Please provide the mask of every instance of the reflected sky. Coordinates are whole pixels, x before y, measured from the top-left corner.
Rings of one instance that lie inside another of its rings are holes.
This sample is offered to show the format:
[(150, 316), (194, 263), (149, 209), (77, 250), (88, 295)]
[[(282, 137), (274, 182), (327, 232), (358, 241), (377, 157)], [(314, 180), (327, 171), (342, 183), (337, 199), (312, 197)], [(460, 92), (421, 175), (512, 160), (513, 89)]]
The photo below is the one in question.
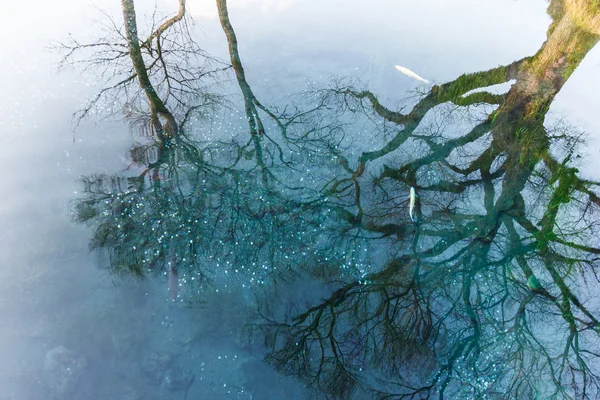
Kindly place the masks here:
[[(163, 110), (133, 83), (127, 91), (99, 103), (78, 127), (72, 115), (87, 105), (105, 85), (96, 68), (81, 72), (94, 53), (83, 54), (79, 64), (57, 71), (69, 32), (82, 43), (96, 37), (103, 9), (117, 21), (122, 20), (120, 2), (9, 3), (6, 15), (28, 12), (35, 28), (23, 30), (14, 18), (0, 28), (16, 40), (3, 42), (1, 51), (14, 61), (3, 66), (0, 126), (9, 142), (0, 152), (2, 202), (0, 212), (2, 313), (0, 381), (8, 399), (34, 399), (48, 388), (49, 351), (64, 346), (87, 360), (69, 398), (107, 398), (269, 398), (323, 396), (338, 398), (501, 398), (504, 393), (522, 398), (597, 396), (597, 304), (596, 291), (598, 196), (597, 89), (598, 50), (592, 39), (566, 23), (556, 28), (573, 42), (566, 55), (583, 48), (584, 59), (573, 73), (553, 51), (541, 52), (550, 22), (544, 1), (462, 1), (449, 7), (444, 2), (228, 1), (229, 26), (213, 1), (192, 0), (188, 5), (196, 24), (190, 26), (207, 62), (201, 84), (167, 96), (175, 86), (160, 86), (161, 69), (150, 77), (167, 109)], [(138, 1), (136, 7), (141, 38), (148, 34), (154, 3)], [(163, 43), (169, 53), (191, 48), (185, 32)], [(159, 2), (157, 15), (174, 15), (178, 2)], [(399, 72), (394, 65), (406, 66), (432, 83), (426, 84)], [(510, 80), (493, 97), (476, 89)], [(192, 68), (181, 59), (163, 69)], [(161, 49), (142, 47), (147, 61)], [(121, 375), (113, 391), (105, 388), (116, 373)], [(126, 51), (122, 64), (131, 71), (131, 61)], [(240, 46), (232, 51), (232, 34)]]

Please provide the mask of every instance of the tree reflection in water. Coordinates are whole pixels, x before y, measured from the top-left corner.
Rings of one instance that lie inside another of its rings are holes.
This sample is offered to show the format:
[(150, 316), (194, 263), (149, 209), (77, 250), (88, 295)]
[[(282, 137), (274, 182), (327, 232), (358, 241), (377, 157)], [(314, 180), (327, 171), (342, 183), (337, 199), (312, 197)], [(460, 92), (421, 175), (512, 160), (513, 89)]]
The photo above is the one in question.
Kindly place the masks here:
[[(599, 183), (580, 178), (575, 162), (581, 142), (580, 135), (566, 128), (547, 129), (543, 123), (551, 103), (580, 62), (599, 40), (600, 16), (595, 2), (552, 0), (548, 11), (553, 20), (545, 43), (535, 55), (498, 68), (460, 76), (457, 80), (433, 87), (406, 113), (385, 107), (370, 90), (334, 81), (330, 87), (299, 94), (293, 107), (268, 107), (258, 100), (247, 82), (225, 0), (217, 0), (221, 23), (229, 43), (231, 63), (243, 95), (248, 132), (220, 140), (198, 140), (201, 120), (191, 129), (184, 129), (186, 112), (154, 112), (157, 99), (148, 98), (150, 123), (170, 114), (179, 128), (135, 146), (130, 153), (139, 174), (84, 177), (85, 195), (75, 201), (77, 220), (94, 226), (92, 248), (108, 251), (112, 271), (142, 275), (174, 267), (185, 284), (183, 296), (201, 295), (206, 285), (225, 274), (238, 274), (240, 284), (254, 283), (262, 318), (253, 325), (271, 347), (266, 359), (288, 374), (295, 374), (330, 397), (439, 398), (595, 398), (599, 395), (598, 312), (593, 293), (597, 288)], [(308, 276), (330, 294), (320, 298), (307, 292), (299, 302), (297, 293)], [(415, 222), (408, 215), (408, 197), (411, 186), (418, 193)], [(496, 95), (480, 89), (514, 80), (508, 92)], [(377, 151), (365, 142), (366, 134), (377, 138)]]

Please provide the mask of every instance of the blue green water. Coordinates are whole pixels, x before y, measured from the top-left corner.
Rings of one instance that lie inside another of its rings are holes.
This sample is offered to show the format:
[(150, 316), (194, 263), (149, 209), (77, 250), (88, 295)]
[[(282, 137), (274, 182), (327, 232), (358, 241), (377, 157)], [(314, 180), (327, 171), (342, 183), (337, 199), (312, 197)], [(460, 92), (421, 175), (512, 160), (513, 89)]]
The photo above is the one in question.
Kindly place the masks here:
[[(70, 67), (46, 79), (32, 39), (9, 51), (22, 57), (6, 71), (19, 79), (6, 80), (5, 128), (8, 139), (0, 164), (5, 201), (0, 214), (2, 312), (0, 385), (6, 389), (0, 399), (278, 399), (282, 398), (399, 399), (503, 399), (596, 398), (600, 395), (598, 270), (600, 204), (596, 101), (600, 10), (594, 2), (553, 0), (549, 2), (442, 3), (302, 1), (190, 2), (184, 18), (169, 24), (178, 4), (160, 3), (153, 18), (151, 3), (123, 1), (127, 13), (136, 12), (137, 25), (124, 25), (119, 1), (105, 2), (85, 15), (106, 25), (84, 25), (70, 38), (61, 28), (45, 33), (44, 40), (61, 40), (41, 57)], [(144, 72), (135, 64), (139, 51)]]

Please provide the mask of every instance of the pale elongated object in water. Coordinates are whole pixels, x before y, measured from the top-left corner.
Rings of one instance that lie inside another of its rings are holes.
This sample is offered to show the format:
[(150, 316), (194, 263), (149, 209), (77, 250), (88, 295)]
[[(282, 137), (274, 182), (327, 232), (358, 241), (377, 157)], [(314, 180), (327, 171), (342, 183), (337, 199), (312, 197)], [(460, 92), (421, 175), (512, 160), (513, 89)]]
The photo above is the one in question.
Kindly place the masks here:
[(413, 215), (416, 198), (416, 193), (414, 187), (411, 187), (410, 189), (409, 200), (409, 215), (412, 221), (414, 221)]
[(395, 65), (395, 68), (402, 73), (417, 80), (421, 81), (429, 85), (429, 81), (423, 78), (417, 74), (407, 68), (397, 65)]

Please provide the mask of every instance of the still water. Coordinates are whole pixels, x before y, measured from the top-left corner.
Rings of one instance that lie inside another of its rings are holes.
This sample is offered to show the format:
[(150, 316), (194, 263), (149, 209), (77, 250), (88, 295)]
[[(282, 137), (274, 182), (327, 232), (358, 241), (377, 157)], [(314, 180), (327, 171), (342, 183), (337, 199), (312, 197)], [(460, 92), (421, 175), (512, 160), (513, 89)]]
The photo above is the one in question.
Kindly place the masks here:
[(89, 1), (5, 3), (1, 50), (5, 57), (0, 78), (0, 126), (6, 139), (0, 155), (0, 400), (177, 399), (545, 399), (598, 398), (600, 394), (600, 310), (598, 272), (600, 256), (600, 122), (598, 118), (600, 9), (594, 0), (461, 1), (215, 0), (107, 0)]

